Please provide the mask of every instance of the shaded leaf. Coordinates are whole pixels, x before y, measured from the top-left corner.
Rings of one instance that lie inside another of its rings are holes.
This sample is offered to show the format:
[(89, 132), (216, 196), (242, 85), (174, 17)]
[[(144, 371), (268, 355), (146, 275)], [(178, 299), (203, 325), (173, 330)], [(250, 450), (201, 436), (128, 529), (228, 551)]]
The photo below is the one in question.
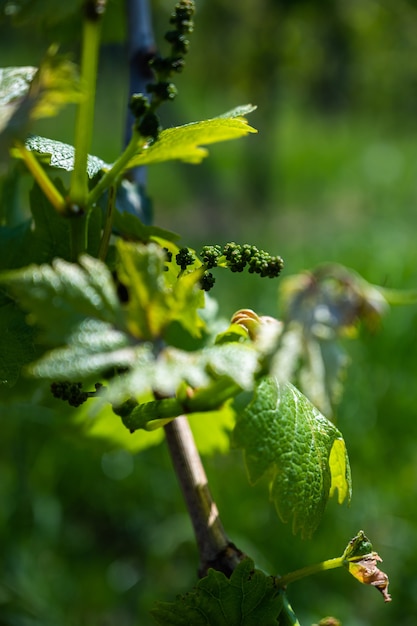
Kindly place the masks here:
[(202, 146), (223, 141), (239, 138), (251, 133), (257, 133), (255, 129), (248, 125), (246, 120), (241, 117), (218, 117), (212, 119), (163, 130), (156, 141), (131, 159), (127, 166), (127, 170), (140, 165), (145, 165), (177, 159), (190, 163), (198, 164), (205, 158), (209, 152)]
[[(293, 532), (300, 532), (305, 537), (310, 536), (319, 524), (332, 487), (332, 472), (334, 472), (333, 492), (338, 487), (340, 500), (350, 495), (350, 473), (346, 451), (337, 443), (334, 451), (335, 442), (342, 439), (340, 432), (313, 406), (305, 396), (289, 383), (279, 383), (273, 378), (266, 378), (261, 381), (255, 392), (254, 398), (238, 416), (234, 434), (234, 442), (243, 449), (250, 481), (254, 483), (266, 473), (270, 479), (270, 495), (283, 522), (292, 521)], [(340, 455), (345, 455), (345, 475), (341, 475)]]
[(125, 236), (127, 239), (146, 243), (155, 238), (160, 238), (169, 241), (176, 241), (180, 236), (175, 233), (159, 227), (146, 225), (135, 215), (124, 211), (116, 210), (113, 222), (113, 228), (119, 233)]
[(282, 601), (283, 593), (278, 591), (275, 586), (273, 577), (268, 576), (255, 569), (252, 559), (245, 559), (235, 569), (230, 579), (220, 572), (210, 569), (207, 576), (199, 581), (195, 588), (186, 595), (178, 597), (176, 601), (172, 603), (158, 602), (151, 613), (157, 623), (166, 626), (226, 626), (236, 625), (243, 626), (252, 626), (257, 623), (266, 626), (276, 626), (278, 616), (282, 608)]

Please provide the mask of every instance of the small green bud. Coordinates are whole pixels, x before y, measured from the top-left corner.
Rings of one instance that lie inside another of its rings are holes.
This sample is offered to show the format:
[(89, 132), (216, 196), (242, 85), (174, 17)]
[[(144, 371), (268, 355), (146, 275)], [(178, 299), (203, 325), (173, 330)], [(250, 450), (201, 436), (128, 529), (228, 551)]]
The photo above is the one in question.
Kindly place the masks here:
[(211, 272), (205, 272), (200, 280), (201, 289), (208, 292), (214, 285), (215, 283), (215, 278)]
[(149, 137), (155, 140), (158, 138), (159, 133), (161, 129), (160, 122), (158, 116), (154, 113), (148, 112), (150, 113), (146, 113), (142, 119), (138, 121), (136, 128), (142, 137)]
[(175, 98), (177, 94), (177, 90), (176, 86), (172, 83), (163, 81), (165, 82), (160, 82), (152, 84), (147, 85), (147, 88), (150, 93), (154, 93), (160, 100), (164, 101), (171, 100)]
[(129, 107), (133, 115), (136, 119), (141, 118), (149, 109), (149, 102), (146, 96), (140, 93), (132, 95), (130, 100)]
[(185, 270), (187, 266), (191, 265), (194, 262), (195, 258), (192, 252), (187, 248), (181, 248), (176, 256), (176, 261), (177, 265), (182, 269), (180, 270)]

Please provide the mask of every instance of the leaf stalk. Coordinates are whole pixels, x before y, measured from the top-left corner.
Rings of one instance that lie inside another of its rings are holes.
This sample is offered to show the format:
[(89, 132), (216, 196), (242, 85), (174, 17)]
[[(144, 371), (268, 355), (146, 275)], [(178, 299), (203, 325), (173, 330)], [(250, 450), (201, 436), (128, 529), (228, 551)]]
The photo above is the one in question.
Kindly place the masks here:
[(289, 573), (283, 576), (276, 576), (276, 583), (279, 587), (284, 588), (289, 584), (320, 572), (345, 566), (345, 558), (343, 554), (341, 557), (332, 558), (319, 563), (307, 566)]
[(69, 216), (68, 208), (64, 198), (57, 189), (33, 153), (25, 147), (23, 143), (16, 140), (15, 145), (28, 169), (43, 192), (49, 201), (58, 213), (63, 216)]
[(132, 157), (143, 149), (147, 142), (138, 132), (134, 130), (131, 138), (125, 149), (109, 170), (105, 173), (96, 186), (90, 192), (87, 199), (87, 206), (91, 207), (97, 202), (100, 197), (110, 186), (114, 184), (121, 173), (123, 173)]

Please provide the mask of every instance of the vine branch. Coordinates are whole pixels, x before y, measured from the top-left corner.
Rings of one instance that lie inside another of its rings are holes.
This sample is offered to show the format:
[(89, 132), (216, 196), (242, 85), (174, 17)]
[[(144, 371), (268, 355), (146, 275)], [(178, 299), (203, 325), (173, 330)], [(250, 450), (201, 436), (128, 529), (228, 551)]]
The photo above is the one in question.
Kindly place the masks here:
[(180, 416), (165, 426), (166, 439), (173, 464), (187, 507), (192, 522), (200, 557), (199, 572), (200, 577), (204, 577), (210, 567), (222, 572), (229, 577), (238, 564), (246, 556), (228, 538), (223, 527), (218, 510), (210, 491), (206, 474), (186, 416)]

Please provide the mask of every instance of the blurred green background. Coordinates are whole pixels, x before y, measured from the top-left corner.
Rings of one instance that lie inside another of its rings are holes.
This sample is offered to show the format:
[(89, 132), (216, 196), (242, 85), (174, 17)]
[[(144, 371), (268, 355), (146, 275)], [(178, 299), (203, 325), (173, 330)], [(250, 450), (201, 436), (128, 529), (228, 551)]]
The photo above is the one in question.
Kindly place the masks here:
[[(259, 106), (249, 119), (260, 134), (211, 148), (209, 157), (200, 167), (172, 163), (152, 167), (148, 174), (148, 191), (153, 199), (156, 224), (182, 233), (184, 244), (198, 249), (202, 243), (247, 241), (285, 258), (287, 276), (328, 260), (346, 264), (362, 274), (368, 281), (392, 288), (415, 288), (417, 275), (415, 235), (417, 194), (417, 3), (411, 0), (241, 0), (197, 0), (196, 26), (186, 70), (178, 79), (179, 98), (161, 111), (165, 126), (211, 117), (249, 101)], [(0, 444), (0, 626), (128, 626), (153, 624), (147, 612), (156, 599), (169, 600), (190, 588), (196, 580), (197, 555), (190, 526), (164, 444), (133, 454), (102, 440), (83, 437), (68, 411), (26, 381), (20, 383), (2, 413)], [(370, 537), (390, 577), (393, 602), (386, 606), (377, 592), (358, 584), (343, 571), (328, 572), (295, 584), (288, 593), (302, 626), (313, 624), (326, 615), (336, 615), (345, 626), (414, 626), (417, 616), (417, 403), (416, 308), (393, 308), (376, 334), (361, 332), (359, 339), (345, 343), (352, 362), (336, 420), (346, 440), (352, 466), (354, 491), (351, 507), (329, 504), (322, 524), (312, 541), (302, 541), (280, 522), (268, 501), (266, 483), (249, 488), (240, 452), (204, 458), (212, 490), (230, 538), (269, 573), (281, 573), (340, 554), (348, 541), (361, 528)], [(105, 21), (93, 152), (110, 162), (121, 149), (127, 96), (124, 3), (112, 0)], [(77, 58), (79, 20), (55, 13), (53, 2), (45, 21), (35, 20), (40, 2), (1, 2), (0, 49), (2, 65), (36, 65), (49, 44), (57, 40)], [(226, 318), (239, 308), (250, 307), (263, 314), (279, 315), (278, 283), (250, 276), (219, 273), (214, 293)], [(35, 132), (72, 142), (74, 112), (70, 109), (56, 119), (39, 124)], [(157, 38), (160, 42), (174, 3), (167, 0), (151, 2)], [(34, 14), (14, 30), (17, 5)]]

